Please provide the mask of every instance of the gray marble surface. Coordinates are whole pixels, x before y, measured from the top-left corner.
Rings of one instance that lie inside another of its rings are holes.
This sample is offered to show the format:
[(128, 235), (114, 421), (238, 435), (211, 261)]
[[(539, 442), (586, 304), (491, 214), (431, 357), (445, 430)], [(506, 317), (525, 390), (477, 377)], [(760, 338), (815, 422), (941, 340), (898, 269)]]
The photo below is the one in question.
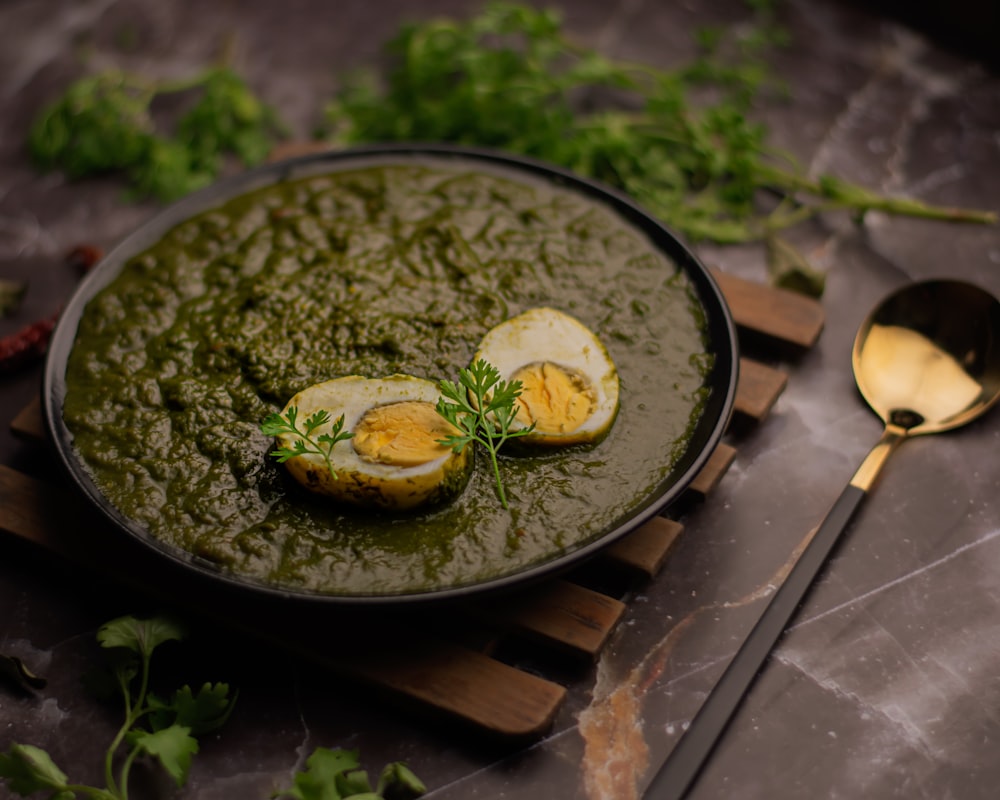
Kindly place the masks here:
[[(755, 354), (790, 372), (789, 385), (766, 422), (739, 439), (737, 459), (713, 497), (684, 517), (685, 531), (660, 577), (632, 597), (627, 615), (598, 664), (567, 676), (569, 697), (549, 735), (527, 748), (496, 745), (392, 706), (252, 638), (206, 624), (194, 634), (198, 668), (241, 687), (240, 701), (226, 729), (205, 739), (183, 792), (155, 780), (136, 788), (135, 797), (264, 798), (285, 785), (315, 746), (360, 748), (366, 768), (406, 759), (438, 798), (575, 797), (602, 800), (636, 798), (682, 732), (763, 607), (771, 583), (804, 533), (819, 522), (882, 429), (856, 391), (849, 371), (852, 337), (871, 305), (911, 279), (960, 276), (1000, 295), (1000, 229), (871, 216), (862, 228), (836, 215), (796, 232), (799, 245), (828, 273), (826, 329), (814, 350), (794, 359)], [(906, 442), (892, 460), (690, 794), (692, 798), (993, 798), (1000, 774), (1000, 419), (999, 411), (958, 432)], [(114, 65), (163, 75), (181, 74), (231, 42), (239, 69), (302, 137), (312, 132), (316, 99), (332, 93), (340, 71), (368, 62), (404, 17), (469, 12), (475, 6), (462, 0), (413, 2), (153, 2), (149, 0), (7, 0), (0, 4), (0, 276), (30, 276), (33, 287), (19, 318), (3, 321), (2, 334), (60, 304), (76, 280), (61, 261), (66, 249), (83, 241), (109, 246), (155, 211), (154, 205), (126, 202), (114, 180), (72, 184), (34, 171), (24, 153), (24, 134), (35, 112), (83, 69)], [(759, 106), (775, 144), (792, 152), (815, 172), (830, 171), (881, 190), (957, 206), (1000, 209), (1000, 75), (969, 55), (946, 47), (892, 19), (832, 0), (792, 0), (781, 7), (793, 43), (774, 57), (775, 68), (790, 84), (791, 99)], [(50, 681), (45, 691), (24, 696), (0, 685), (0, 750), (17, 740), (44, 747), (78, 780), (97, 780), (102, 749), (117, 723), (113, 712), (83, 689), (80, 675), (95, 661), (95, 628), (115, 614), (156, 610), (147, 598), (70, 570), (41, 551), (0, 539), (0, 652), (21, 657)], [(694, 27), (744, 18), (739, 2), (596, 1), (564, 3), (568, 29), (612, 55), (667, 65), (689, 57)], [(767, 273), (760, 247), (699, 247), (701, 258), (739, 276), (764, 281)], [(2, 463), (44, 477), (55, 468), (45, 454), (1, 432)], [(37, 391), (37, 370), (0, 380), (0, 405), (8, 419)], [(179, 655), (167, 667), (185, 676), (195, 665)], [(134, 46), (121, 51), (122, 31), (129, 31)]]

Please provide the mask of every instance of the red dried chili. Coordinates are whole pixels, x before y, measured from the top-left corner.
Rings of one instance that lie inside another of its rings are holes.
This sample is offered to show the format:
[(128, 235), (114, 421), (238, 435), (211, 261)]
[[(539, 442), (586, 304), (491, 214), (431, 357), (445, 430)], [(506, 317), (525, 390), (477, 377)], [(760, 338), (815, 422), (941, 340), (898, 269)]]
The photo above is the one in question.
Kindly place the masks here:
[(66, 263), (83, 273), (87, 272), (100, 261), (103, 256), (103, 252), (100, 248), (93, 245), (83, 244), (74, 247), (66, 254)]
[[(51, 336), (59, 316), (59, 311), (49, 317), (30, 323), (13, 334), (0, 338), (0, 374), (8, 374), (42, 357), (46, 353)], [(102, 249), (94, 245), (82, 244), (74, 247), (67, 252), (65, 259), (67, 264), (85, 273), (95, 266), (103, 256)]]
[(29, 324), (18, 331), (0, 339), (0, 373), (9, 373), (29, 363), (45, 354), (56, 322), (59, 316), (58, 312), (51, 316)]

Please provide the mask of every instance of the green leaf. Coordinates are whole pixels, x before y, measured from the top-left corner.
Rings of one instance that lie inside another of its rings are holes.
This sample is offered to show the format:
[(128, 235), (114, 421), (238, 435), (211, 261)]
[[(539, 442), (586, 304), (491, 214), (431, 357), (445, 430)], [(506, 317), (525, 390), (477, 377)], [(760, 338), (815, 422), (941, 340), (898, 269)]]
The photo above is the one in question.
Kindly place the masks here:
[(279, 413), (271, 413), (261, 422), (260, 429), (265, 435), (277, 437), (290, 434), (296, 437), (290, 446), (278, 447), (269, 453), (281, 463), (308, 453), (321, 456), (324, 460), (331, 476), (337, 478), (331, 459), (332, 449), (338, 442), (352, 438), (354, 433), (343, 430), (345, 419), (343, 414), (330, 425), (330, 429), (317, 437), (313, 435), (318, 429), (329, 424), (331, 416), (326, 410), (319, 410), (308, 417), (304, 423), (304, 430), (298, 427), (298, 407), (290, 406), (283, 415)]
[(427, 791), (425, 784), (402, 762), (394, 762), (386, 765), (380, 776), (376, 789), (376, 794), (383, 797), (390, 795), (394, 798), (418, 797)]
[(169, 702), (154, 696), (150, 696), (148, 704), (151, 712), (148, 718), (150, 726), (153, 730), (159, 730), (176, 724), (189, 728), (192, 734), (197, 736), (219, 728), (227, 721), (235, 705), (235, 697), (229, 698), (230, 686), (225, 683), (212, 684), (207, 682), (196, 693), (186, 685), (177, 690)]
[(766, 239), (768, 267), (772, 283), (776, 286), (817, 298), (821, 297), (825, 289), (826, 274), (813, 267), (801, 252), (788, 241), (777, 234), (771, 234)]
[(56, 792), (52, 797), (65, 798), (72, 798), (73, 794), (67, 789), (67, 777), (57, 766), (45, 751), (34, 746), (14, 743), (6, 753), (0, 753), (0, 777), (7, 780), (11, 790), (25, 797), (37, 791), (46, 791)]
[[(612, 59), (567, 37), (559, 14), (516, 3), (488, 3), (478, 15), (463, 19), (435, 18), (404, 26), (386, 44), (383, 74), (369, 70), (348, 78), (325, 110), (331, 141), (341, 144), (390, 141), (442, 141), (495, 147), (550, 161), (626, 191), (650, 212), (690, 239), (728, 244), (763, 240), (776, 226), (788, 227), (831, 210), (843, 209), (859, 217), (869, 210), (942, 220), (995, 224), (996, 212), (935, 207), (905, 198), (889, 198), (829, 176), (812, 181), (801, 168), (777, 170), (778, 156), (767, 143), (766, 128), (750, 119), (758, 98), (765, 92), (777, 94), (787, 91), (762, 58), (788, 39), (776, 23), (772, 0), (749, 0), (753, 17), (746, 23), (698, 32), (699, 56), (670, 70)], [(795, 201), (799, 211), (774, 219), (765, 211), (774, 195)]]
[(262, 161), (270, 151), (273, 141), (284, 131), (275, 113), (255, 96), (242, 78), (230, 69), (223, 68), (210, 71), (205, 78), (200, 99), (178, 123), (178, 140), (191, 151), (193, 164), (215, 172), (217, 155), (224, 152), (234, 152), (245, 164), (252, 165)]
[(104, 624), (98, 631), (97, 638), (103, 648), (124, 648), (146, 659), (150, 657), (154, 649), (165, 642), (173, 640), (180, 641), (186, 637), (186, 631), (178, 622), (168, 617), (159, 616), (147, 619), (140, 619), (133, 616), (124, 616)]
[(156, 758), (175, 781), (178, 787), (182, 787), (186, 783), (193, 755), (199, 751), (198, 741), (191, 736), (191, 729), (182, 725), (172, 725), (172, 726), (151, 732), (133, 730), (128, 739), (143, 752)]
[(340, 773), (336, 778), (336, 785), (339, 792), (346, 798), (355, 798), (360, 795), (364, 795), (372, 793), (372, 788), (366, 771), (361, 769)]
[[(76, 81), (35, 119), (28, 135), (28, 148), (36, 164), (43, 169), (62, 169), (71, 179), (106, 173), (123, 173), (136, 194), (169, 201), (209, 184), (220, 173), (225, 155), (232, 152), (247, 165), (261, 162), (284, 131), (275, 111), (261, 102), (234, 71), (216, 67), (185, 81), (159, 82), (119, 70), (111, 70)], [(165, 94), (179, 92), (197, 93), (196, 101), (174, 126), (161, 123), (160, 128), (175, 127), (175, 135), (159, 130), (150, 110), (154, 100)]]
[(317, 747), (306, 761), (306, 769), (297, 773), (293, 778), (293, 787), (277, 794), (273, 797), (290, 797), (296, 800), (343, 800), (344, 796), (341, 792), (337, 782), (340, 777), (359, 768), (360, 763), (357, 750), (332, 749)]
[(81, 79), (70, 86), (63, 97), (48, 107), (35, 122), (29, 134), (29, 149), (36, 162), (45, 169), (62, 168), (71, 178), (129, 168), (145, 159), (154, 129), (149, 110), (152, 94), (146, 81), (115, 70), (95, 76)]
[[(164, 642), (185, 638), (185, 629), (171, 617), (159, 616), (146, 619), (124, 616), (101, 625), (97, 637), (112, 664), (109, 680), (104, 680), (105, 690), (116, 685), (124, 702), (124, 718), (121, 726), (107, 747), (104, 760), (105, 788), (67, 783), (67, 778), (44, 751), (29, 745), (13, 745), (6, 754), (0, 754), (0, 777), (9, 780), (11, 789), (25, 795), (38, 791), (50, 791), (50, 800), (72, 800), (81, 794), (93, 800), (121, 800), (127, 797), (130, 772), (137, 754), (155, 758), (180, 787), (186, 783), (192, 758), (199, 748), (195, 735), (216, 729), (227, 720), (235, 702), (228, 685), (206, 683), (196, 692), (186, 685), (175, 692), (168, 702), (153, 696), (148, 692), (150, 664), (153, 651)], [(130, 684), (141, 674), (137, 691)], [(127, 755), (121, 752), (124, 745), (132, 749)], [(116, 761), (121, 765), (116, 775), (114, 766)], [(148, 723), (150, 730), (139, 727)]]
[(219, 164), (193, 161), (187, 147), (180, 142), (159, 138), (151, 138), (145, 157), (125, 170), (137, 196), (142, 197), (151, 196), (159, 200), (167, 202), (204, 187), (211, 183), (219, 169)]
[(503, 382), (498, 370), (483, 359), (479, 359), (468, 368), (460, 369), (458, 384), (445, 379), (439, 382), (440, 397), (436, 405), (436, 412), (461, 431), (463, 435), (452, 435), (440, 440), (439, 443), (457, 452), (472, 441), (477, 442), (487, 449), (496, 480), (498, 496), (503, 507), (508, 508), (497, 456), (500, 448), (507, 440), (529, 434), (534, 428), (534, 424), (517, 430), (510, 430), (516, 416), (515, 403), (521, 392), (522, 385), (520, 381)]

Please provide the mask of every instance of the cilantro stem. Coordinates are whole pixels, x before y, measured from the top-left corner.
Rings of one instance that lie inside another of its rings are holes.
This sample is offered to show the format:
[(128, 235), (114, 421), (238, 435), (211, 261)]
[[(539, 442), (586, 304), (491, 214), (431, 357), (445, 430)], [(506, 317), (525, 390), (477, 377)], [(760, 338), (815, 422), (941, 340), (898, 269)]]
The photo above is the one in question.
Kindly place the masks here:
[(108, 791), (95, 787), (79, 784), (68, 784), (64, 787), (66, 792), (70, 792), (76, 794), (82, 794), (96, 800), (118, 800), (118, 796)]
[[(385, 48), (393, 66), (381, 76), (371, 72), (344, 87), (326, 108), (331, 140), (339, 143), (404, 140), (450, 141), (501, 148), (555, 163), (622, 189), (649, 211), (692, 240), (731, 244), (766, 240), (775, 232), (832, 211), (853, 213), (859, 219), (868, 211), (957, 223), (996, 224), (999, 216), (993, 211), (938, 206), (909, 198), (888, 196), (832, 176), (812, 178), (791, 159), (781, 159), (766, 142), (766, 127), (751, 118), (754, 100), (764, 91), (785, 90), (768, 69), (765, 50), (786, 40), (768, 2), (756, 2), (750, 27), (698, 31), (699, 54), (689, 63), (670, 69), (610, 58), (563, 35), (560, 14), (521, 3), (488, 3), (480, 15), (466, 20), (436, 19), (402, 27)], [(776, 213), (759, 201), (772, 193), (790, 201)]]
[[(485, 437), (477, 436), (477, 441), (484, 445), (489, 455), (493, 472), (495, 477), (498, 497), (504, 509), (508, 509), (509, 505), (501, 476), (497, 454), (499, 449), (507, 438), (506, 431), (501, 430), (499, 436), (493, 438), (488, 433)], [(490, 431), (493, 427), (485, 412), (484, 408), (480, 405), (477, 421), (477, 428), (482, 431)]]
[(128, 800), (128, 780), (132, 764), (138, 754), (138, 748), (133, 748), (124, 761), (117, 782), (114, 773), (114, 757), (129, 732), (146, 712), (146, 701), (149, 685), (150, 663), (150, 654), (143, 649), (140, 653), (140, 679), (139, 688), (134, 700), (130, 691), (131, 677), (123, 670), (117, 670), (118, 683), (122, 693), (125, 710), (124, 721), (109, 746), (105, 758), (105, 778), (112, 797)]
[(329, 432), (313, 436), (316, 431), (330, 423), (331, 416), (327, 410), (318, 410), (305, 419), (302, 430), (298, 426), (298, 408), (291, 405), (283, 415), (277, 412), (270, 415), (261, 423), (260, 429), (266, 435), (277, 437), (294, 436), (290, 444), (285, 444), (269, 453), (281, 463), (308, 454), (318, 455), (323, 458), (330, 476), (336, 480), (337, 474), (331, 459), (333, 448), (338, 442), (352, 438), (354, 433), (343, 430), (345, 418), (342, 413), (330, 426)]
[(993, 211), (931, 205), (911, 198), (882, 195), (854, 184), (829, 176), (812, 179), (803, 174), (760, 163), (756, 167), (756, 172), (762, 184), (773, 186), (780, 190), (807, 193), (828, 201), (816, 209), (852, 209), (862, 213), (869, 210), (878, 210), (888, 213), (935, 220), (981, 224), (997, 224), (999, 215)]
[(127, 755), (123, 763), (120, 773), (120, 794), (121, 800), (128, 800), (128, 792), (129, 778), (132, 766), (141, 752), (141, 748), (135, 745)]
[(504, 509), (510, 509), (500, 470), (498, 452), (506, 440), (530, 434), (535, 424), (511, 431), (516, 415), (516, 400), (521, 394), (522, 385), (520, 381), (505, 382), (496, 368), (481, 358), (469, 368), (460, 370), (458, 384), (444, 379), (439, 384), (441, 392), (436, 408), (438, 414), (459, 430), (458, 434), (439, 441), (457, 452), (472, 442), (477, 442), (487, 450), (496, 482), (498, 497)]
[[(169, 701), (150, 694), (150, 665), (154, 649), (164, 642), (184, 639), (184, 628), (168, 617), (138, 618), (126, 616), (102, 625), (97, 634), (99, 644), (116, 652), (110, 676), (118, 684), (124, 703), (124, 721), (106, 751), (104, 761), (105, 784), (104, 788), (67, 782), (66, 776), (47, 752), (31, 745), (14, 743), (0, 757), (0, 779), (11, 781), (11, 788), (23, 797), (43, 790), (50, 797), (68, 798), (80, 795), (96, 800), (128, 800), (131, 769), (143, 754), (154, 757), (182, 788), (187, 779), (191, 756), (199, 750), (194, 735), (212, 730), (224, 724), (236, 699), (230, 697), (228, 684), (206, 684), (196, 692), (186, 685), (177, 690)], [(123, 756), (121, 768), (116, 780), (114, 763), (118, 750), (127, 743), (129, 750)], [(145, 725), (138, 724), (145, 717)]]
[(169, 81), (153, 81), (150, 84), (154, 93), (159, 94), (166, 94), (183, 92), (203, 86), (217, 72), (218, 68), (214, 67), (186, 79), (176, 79)]

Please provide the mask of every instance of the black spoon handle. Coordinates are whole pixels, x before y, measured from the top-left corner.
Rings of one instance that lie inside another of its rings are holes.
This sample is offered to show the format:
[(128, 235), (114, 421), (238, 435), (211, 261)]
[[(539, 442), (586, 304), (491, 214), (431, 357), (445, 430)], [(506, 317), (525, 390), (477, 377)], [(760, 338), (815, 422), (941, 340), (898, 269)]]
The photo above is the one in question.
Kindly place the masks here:
[(802, 601), (866, 493), (863, 489), (849, 483), (842, 493), (772, 599), (688, 728), (653, 779), (646, 792), (646, 800), (680, 800), (692, 785), (721, 735)]

